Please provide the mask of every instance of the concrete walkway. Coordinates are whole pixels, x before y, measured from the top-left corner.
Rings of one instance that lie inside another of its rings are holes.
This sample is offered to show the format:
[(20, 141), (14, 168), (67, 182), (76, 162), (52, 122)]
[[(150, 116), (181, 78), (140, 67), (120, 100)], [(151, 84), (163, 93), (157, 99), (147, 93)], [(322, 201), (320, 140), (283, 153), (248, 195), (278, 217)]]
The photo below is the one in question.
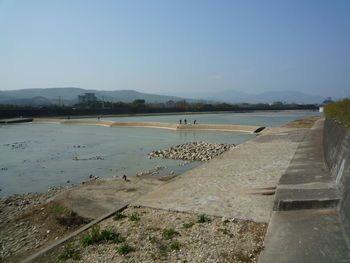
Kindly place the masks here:
[(274, 188), (287, 167), (295, 152), (299, 143), (304, 137), (307, 130), (303, 129), (294, 130), (278, 128), (278, 133), (274, 134), (272, 128), (267, 135), (262, 134), (251, 140), (202, 165), (184, 173), (173, 180), (153, 191), (143, 196), (132, 204), (139, 206), (143, 206), (161, 209), (198, 213), (233, 218), (253, 220), (257, 222), (269, 222), (274, 200)]

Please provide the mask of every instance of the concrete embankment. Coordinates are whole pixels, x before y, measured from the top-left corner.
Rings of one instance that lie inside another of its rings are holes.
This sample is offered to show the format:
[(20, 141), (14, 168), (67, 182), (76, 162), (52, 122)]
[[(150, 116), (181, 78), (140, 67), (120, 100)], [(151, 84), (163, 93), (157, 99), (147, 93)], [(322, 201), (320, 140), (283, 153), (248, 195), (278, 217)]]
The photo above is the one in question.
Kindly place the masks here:
[(317, 122), (300, 144), (288, 168), (279, 181), (277, 187), (274, 205), (274, 209), (265, 240), (265, 249), (259, 261), (260, 263), (277, 262), (287, 263), (298, 262), (350, 262), (349, 230), (350, 222), (350, 131), (345, 130), (342, 126), (331, 120), (325, 122), (322, 120)]
[(182, 130), (213, 131), (238, 132), (252, 133), (261, 131), (266, 127), (256, 126), (228, 125), (214, 124), (195, 124), (181, 125), (172, 123), (152, 122), (119, 122), (100, 120), (66, 120), (50, 118), (49, 119), (43, 118), (37, 118), (32, 121), (38, 123), (54, 123), (59, 124), (82, 125), (91, 125), (111, 127), (126, 128), (138, 127), (139, 128), (153, 128), (173, 130)]

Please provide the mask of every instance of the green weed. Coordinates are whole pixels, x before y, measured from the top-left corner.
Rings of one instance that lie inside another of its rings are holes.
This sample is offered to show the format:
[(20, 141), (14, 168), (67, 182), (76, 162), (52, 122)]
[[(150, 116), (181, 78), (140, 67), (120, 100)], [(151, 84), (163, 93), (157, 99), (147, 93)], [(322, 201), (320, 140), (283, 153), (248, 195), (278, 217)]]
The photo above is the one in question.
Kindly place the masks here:
[(170, 246), (171, 250), (181, 250), (179, 249), (183, 246), (182, 245), (181, 243), (176, 241), (176, 242), (171, 243)]
[(131, 252), (135, 251), (135, 248), (132, 247), (127, 244), (125, 244), (117, 248), (118, 253), (122, 255), (125, 255)]
[(117, 221), (118, 220), (120, 220), (126, 217), (126, 215), (125, 215), (121, 212), (116, 212), (114, 216), (113, 215), (113, 219)]
[(104, 230), (100, 231), (100, 229), (99, 225), (94, 225), (89, 233), (83, 238), (81, 242), (84, 247), (89, 246), (96, 243), (110, 241), (114, 243), (120, 243), (125, 241), (125, 238), (121, 236), (117, 233), (112, 230)]
[(137, 214), (133, 214), (128, 217), (130, 221), (139, 221), (140, 219), (140, 218)]
[(197, 223), (204, 223), (209, 222), (207, 223), (211, 222), (211, 219), (203, 214), (201, 216), (200, 214), (197, 218)]
[(65, 247), (63, 252), (58, 256), (58, 259), (61, 261), (65, 261), (69, 259), (78, 260), (82, 259), (81, 258), (81, 254), (80, 250), (74, 249), (71, 243), (68, 243)]
[(178, 232), (173, 229), (164, 229), (162, 233), (163, 238), (169, 240), (167, 239), (172, 239), (174, 237), (181, 234), (178, 233)]

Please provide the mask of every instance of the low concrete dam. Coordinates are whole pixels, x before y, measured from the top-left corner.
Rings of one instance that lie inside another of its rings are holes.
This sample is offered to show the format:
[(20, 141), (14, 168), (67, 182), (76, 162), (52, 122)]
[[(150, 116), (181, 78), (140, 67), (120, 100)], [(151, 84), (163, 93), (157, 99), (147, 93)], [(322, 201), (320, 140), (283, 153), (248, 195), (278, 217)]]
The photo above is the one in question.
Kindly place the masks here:
[(137, 127), (140, 128), (153, 128), (173, 130), (178, 130), (201, 131), (214, 131), (235, 132), (252, 133), (256, 133), (261, 131), (266, 127), (258, 126), (229, 125), (223, 124), (181, 124), (168, 123), (160, 122), (119, 122), (100, 120), (66, 120), (50, 118), (51, 119), (41, 118), (35, 118), (32, 122), (39, 123), (55, 123), (59, 124), (80, 125), (90, 125), (110, 127), (127, 128)]

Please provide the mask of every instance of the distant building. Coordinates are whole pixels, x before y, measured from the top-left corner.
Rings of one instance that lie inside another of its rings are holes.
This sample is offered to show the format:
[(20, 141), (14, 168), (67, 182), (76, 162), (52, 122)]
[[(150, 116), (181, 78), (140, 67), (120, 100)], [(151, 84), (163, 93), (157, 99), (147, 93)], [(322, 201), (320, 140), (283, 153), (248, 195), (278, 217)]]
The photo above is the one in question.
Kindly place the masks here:
[(86, 93), (83, 95), (78, 95), (78, 99), (79, 103), (83, 103), (93, 101), (97, 101), (97, 98), (94, 93)]

